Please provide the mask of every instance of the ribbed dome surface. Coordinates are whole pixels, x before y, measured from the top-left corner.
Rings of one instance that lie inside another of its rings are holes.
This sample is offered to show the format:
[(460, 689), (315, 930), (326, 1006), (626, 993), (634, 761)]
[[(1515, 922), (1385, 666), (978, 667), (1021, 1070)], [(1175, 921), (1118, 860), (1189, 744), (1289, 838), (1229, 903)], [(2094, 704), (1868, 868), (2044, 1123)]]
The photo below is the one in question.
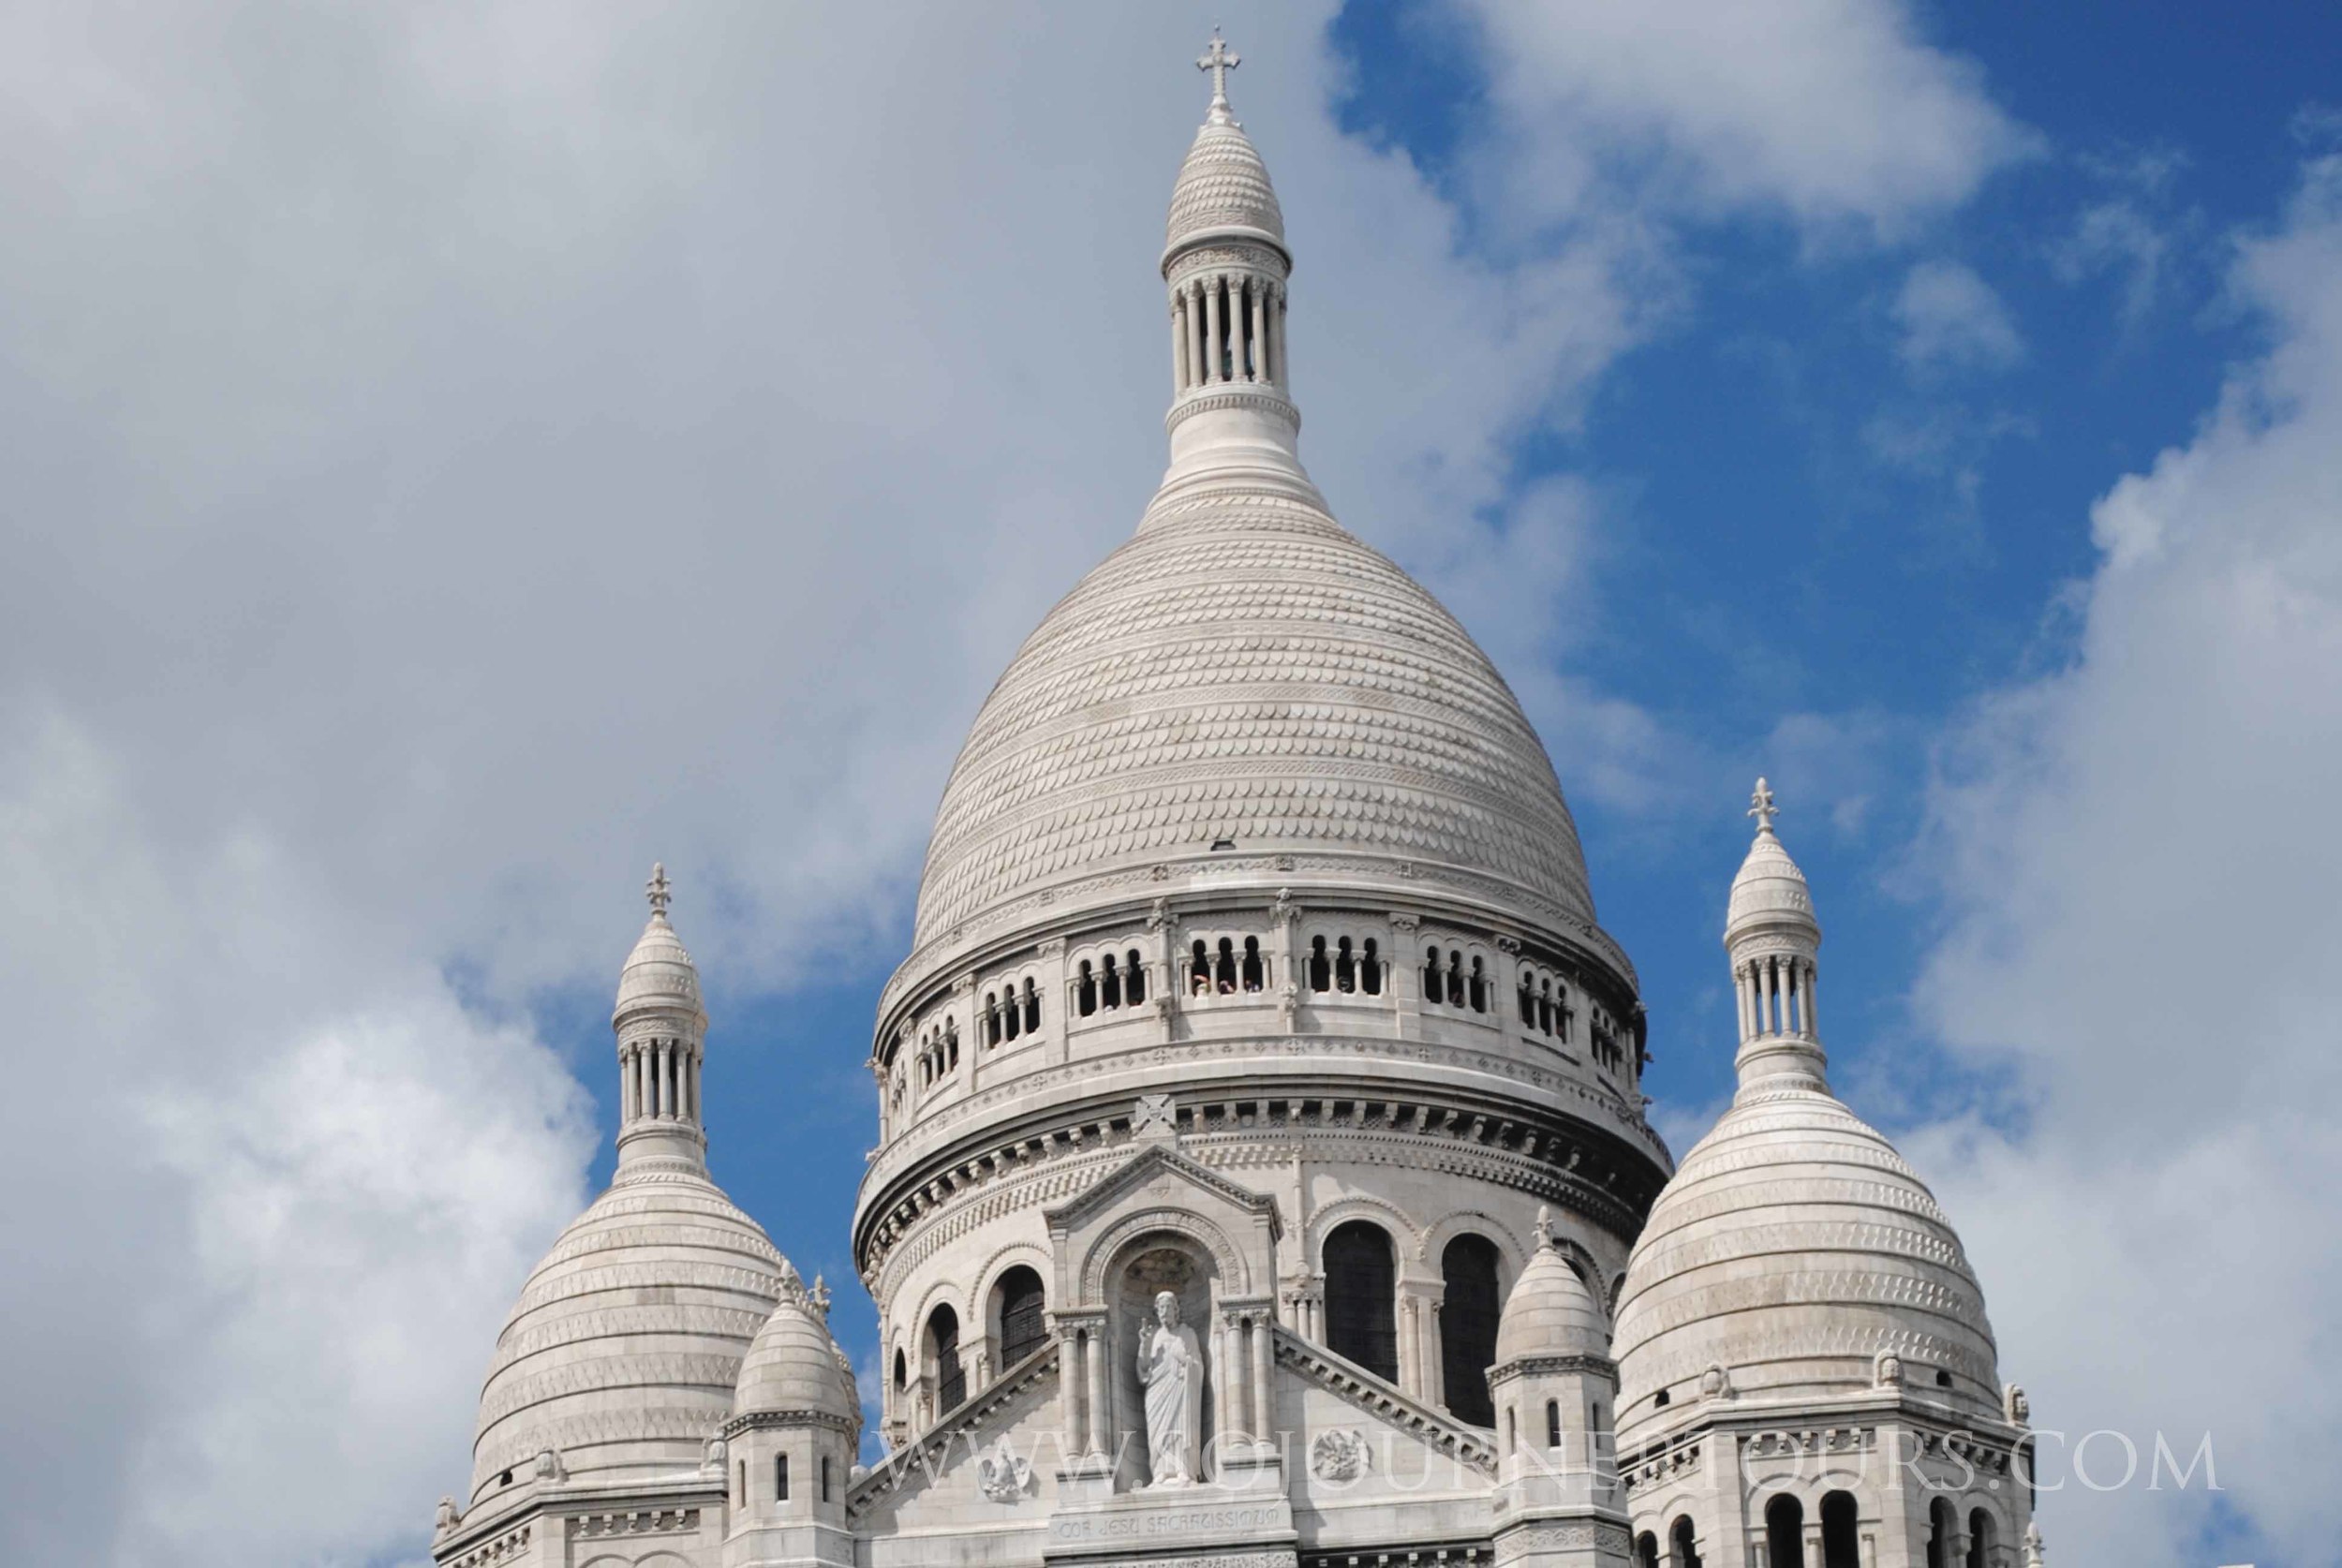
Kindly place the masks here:
[(1518, 1357), (1546, 1355), (1609, 1355), (1609, 1327), (1585, 1282), (1557, 1249), (1548, 1244), (1534, 1253), (1507, 1297), (1500, 1318), (1494, 1357), (1498, 1365)]
[(943, 794), (921, 887), (916, 935), (922, 944), (1019, 895), (1114, 868), (1209, 859), (1219, 840), (1242, 851), (1374, 857), (1386, 872), (1402, 860), (1429, 877), (1443, 866), (1498, 880), (1591, 923), (1592, 903), (1577, 834), (1548, 756), (1504, 680), (1454, 618), (1420, 586), (1307, 499), (1233, 485), (1158, 505), (1135, 537), (1112, 553), (1053, 610), (1021, 649), (980, 711)]
[(734, 1414), (813, 1411), (859, 1424), (859, 1396), (850, 1366), (844, 1361), (822, 1317), (813, 1309), (802, 1288), (793, 1285), (784, 1288), (779, 1304), (757, 1334), (745, 1357), (738, 1378)]
[(693, 962), (663, 913), (654, 913), (622, 969), (614, 1013), (620, 1015), (636, 1007), (664, 1006), (698, 1012), (702, 1009), (700, 981)]
[[(1811, 1397), (1868, 1389), (1881, 1351), (1901, 1356), (1909, 1386), (1996, 1420), (1998, 1400), (1995, 1351), (1981, 1294), (1955, 1234), (1928, 1190), (1884, 1137), (1826, 1091), (1797, 1087), (1747, 1091), (1686, 1157), (1654, 1206), (1630, 1259), (1613, 1336), (1622, 1383), (1619, 1427), (1622, 1441), (1658, 1415), (1678, 1416), (1696, 1399), (1704, 1369), (1720, 1364), (1739, 1397)], [(1662, 1388), (1671, 1389), (1671, 1408), (1654, 1412), (1651, 1398)], [(1951, 1374), (1949, 1388), (1937, 1386), (1938, 1370)]]
[(1282, 213), (1265, 164), (1243, 129), (1232, 120), (1214, 117), (1200, 127), (1178, 176), (1169, 207), (1166, 229), (1166, 249), (1198, 234), (1233, 229), (1253, 230), (1282, 244), (1284, 239)]
[(1809, 885), (1777, 836), (1769, 830), (1757, 834), (1730, 890), (1726, 932), (1727, 940), (1748, 925), (1787, 922), (1819, 930)]
[(571, 1224), (530, 1277), (498, 1339), (482, 1392), (475, 1443), (474, 1501), (500, 1488), (499, 1473), (509, 1469), (522, 1482), (541, 1450), (558, 1450), (571, 1475), (615, 1478), (692, 1469), (731, 1411), (744, 1354), (776, 1306), (785, 1264), (763, 1230), (703, 1176), (664, 1168), (621, 1178)]

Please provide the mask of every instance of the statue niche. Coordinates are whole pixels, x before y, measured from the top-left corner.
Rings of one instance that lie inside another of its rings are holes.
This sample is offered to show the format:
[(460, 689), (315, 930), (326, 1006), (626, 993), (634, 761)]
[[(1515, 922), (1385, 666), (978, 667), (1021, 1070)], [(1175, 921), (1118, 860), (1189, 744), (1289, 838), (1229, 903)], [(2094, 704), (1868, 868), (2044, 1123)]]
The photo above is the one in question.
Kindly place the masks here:
[(1212, 1391), (1213, 1281), (1209, 1261), (1155, 1238), (1118, 1273), (1113, 1330), (1119, 1430), (1131, 1435), (1118, 1464), (1126, 1487), (1169, 1489), (1200, 1483), (1210, 1473), (1209, 1444), (1216, 1419)]

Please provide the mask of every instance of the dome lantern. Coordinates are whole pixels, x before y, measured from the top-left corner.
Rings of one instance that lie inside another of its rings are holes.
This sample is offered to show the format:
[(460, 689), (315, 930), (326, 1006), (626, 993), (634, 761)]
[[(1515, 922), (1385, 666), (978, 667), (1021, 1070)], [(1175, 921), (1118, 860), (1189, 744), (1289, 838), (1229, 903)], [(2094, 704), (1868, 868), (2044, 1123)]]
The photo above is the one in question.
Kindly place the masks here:
[(1748, 814), (1758, 822), (1756, 837), (1731, 887), (1724, 939), (1730, 959), (1738, 1001), (1740, 1042), (1736, 1063), (1743, 1094), (1758, 1087), (1802, 1083), (1826, 1089), (1826, 1056), (1820, 1043), (1817, 1019), (1817, 956), (1821, 932), (1806, 880), (1777, 836), (1772, 823), (1779, 811), (1766, 778), (1757, 778)]
[(621, 1168), (652, 1159), (682, 1161), (689, 1169), (705, 1171), (705, 1143), (702, 1102), (702, 1065), (707, 1023), (697, 969), (668, 920), (673, 888), (661, 864), (655, 864), (645, 890), (652, 914), (621, 970), (613, 1016), (620, 1074), (618, 1149)]

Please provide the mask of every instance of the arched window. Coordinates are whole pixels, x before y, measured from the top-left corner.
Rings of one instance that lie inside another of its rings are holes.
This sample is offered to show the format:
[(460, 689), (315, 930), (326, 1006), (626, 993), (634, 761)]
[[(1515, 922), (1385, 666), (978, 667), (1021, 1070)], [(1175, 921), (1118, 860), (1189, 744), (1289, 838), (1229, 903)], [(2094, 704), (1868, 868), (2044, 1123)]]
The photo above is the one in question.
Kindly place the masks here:
[(820, 1460), (821, 1501), (826, 1503), (832, 1501), (832, 1460), (829, 1455), (823, 1455)]
[(1535, 1028), (1536, 1022), (1534, 989), (1532, 976), (1525, 969), (1520, 976), (1518, 997), (1518, 1005), (1520, 1023), (1527, 1028)]
[(1208, 994), (1211, 988), (1210, 963), (1206, 943), (1200, 938), (1193, 943), (1189, 969), (1191, 993), (1199, 996)]
[(1672, 1525), (1669, 1537), (1670, 1568), (1701, 1568), (1699, 1556), (1696, 1548), (1697, 1532), (1692, 1520), (1686, 1516), (1680, 1516)]
[(1002, 1038), (1002, 1023), (997, 992), (987, 992), (986, 998), (986, 1030), (987, 1045), (998, 1045)]
[(1267, 971), (1260, 952), (1257, 939), (1248, 937), (1244, 943), (1243, 987), (1246, 992), (1260, 992), (1267, 986)]
[(1660, 1568), (1659, 1547), (1657, 1537), (1646, 1531), (1638, 1539), (1636, 1546), (1636, 1557), (1637, 1568)]
[(1546, 1406), (1547, 1447), (1554, 1449), (1560, 1448), (1563, 1442), (1560, 1403), (1557, 1399), (1549, 1399)]
[(1137, 1006), (1146, 1000), (1146, 984), (1145, 970), (1138, 950), (1133, 949), (1127, 953), (1123, 986), (1124, 1000), (1128, 1005)]
[(1028, 1032), (1037, 1031), (1041, 1028), (1042, 1014), (1042, 1002), (1033, 979), (1028, 978), (1023, 983), (1023, 1001), (1024, 1026)]
[(1775, 1496), (1767, 1505), (1764, 1516), (1767, 1544), (1767, 1568), (1804, 1568), (1802, 1550), (1802, 1504), (1797, 1497), (1786, 1493)]
[(1960, 1568), (1954, 1561), (1954, 1544), (1958, 1530), (1956, 1512), (1949, 1501), (1938, 1497), (1930, 1507), (1930, 1531), (1926, 1553), (1927, 1568)]
[(1339, 939), (1333, 976), (1335, 988), (1339, 993), (1351, 994), (1357, 990), (1356, 964), (1351, 940), (1347, 936)]
[(1821, 1533), (1824, 1568), (1860, 1568), (1858, 1531), (1858, 1504), (1852, 1494), (1842, 1490), (1830, 1492), (1822, 1500), (1820, 1510)]
[(1445, 999), (1445, 983), (1440, 962), (1440, 954), (1435, 945), (1426, 948), (1426, 960), (1422, 980), (1423, 1000), (1429, 1003), (1442, 1003)]
[(1321, 935), (1312, 939), (1308, 969), (1310, 989), (1322, 994), (1331, 989), (1332, 982), (1331, 968), (1327, 954), (1326, 939)]
[(1444, 1302), (1439, 1319), (1447, 1408), (1458, 1419), (1484, 1427), (1493, 1426), (1493, 1410), (1486, 1374), (1493, 1361), (1497, 1324), (1503, 1305), (1498, 1291), (1498, 1254), (1495, 1246), (1485, 1237), (1468, 1232), (1450, 1239), (1443, 1252)]
[(1475, 955), (1471, 961), (1468, 982), (1468, 1003), (1474, 1013), (1486, 1013), (1489, 1010), (1489, 991), (1482, 960)]
[(1045, 1345), (1047, 1336), (1044, 1319), (1045, 1295), (1043, 1282), (1036, 1270), (1022, 1265), (1006, 1270), (995, 1287), (1001, 1345), (999, 1365), (1001, 1371), (1017, 1365)]
[(1100, 987), (1100, 1003), (1106, 1009), (1119, 1009), (1121, 1005), (1121, 980), (1116, 955), (1109, 952), (1104, 958), (1103, 975)]
[(788, 1501), (790, 1497), (790, 1486), (788, 1454), (778, 1452), (775, 1457), (775, 1499), (779, 1501)]
[(909, 1370), (907, 1354), (898, 1347), (895, 1360), (895, 1380), (897, 1390), (907, 1390), (909, 1385)]
[(1371, 938), (1364, 940), (1360, 964), (1360, 981), (1363, 993), (1370, 995), (1381, 995), (1383, 988), (1383, 975), (1376, 939)]
[(1389, 1236), (1378, 1226), (1363, 1220), (1340, 1224), (1326, 1238), (1323, 1260), (1327, 1339), (1331, 1350), (1388, 1382), (1398, 1381), (1395, 1321), (1395, 1260)]
[(1004, 1031), (1007, 1039), (1013, 1042), (1022, 1033), (1021, 1013), (1015, 988), (1015, 982), (1012, 980), (1006, 984), (1003, 994)]
[(748, 1468), (746, 1459), (737, 1462), (737, 1479), (733, 1500), (735, 1505), (744, 1506), (748, 1503)]
[(1996, 1526), (1993, 1516), (1986, 1510), (1979, 1508), (1971, 1511), (1969, 1518), (1969, 1543), (1965, 1558), (1967, 1568), (1994, 1568), (1994, 1548), (1996, 1543)]
[(1541, 984), (1536, 1000), (1537, 1023), (1541, 1032), (1549, 1037), (1554, 1034), (1554, 1011), (1552, 999), (1552, 988), (1550, 981), (1544, 981)]
[(1462, 1006), (1466, 1000), (1462, 967), (1462, 954), (1459, 950), (1449, 950), (1445, 991), (1447, 1003), (1452, 1006)]
[(1218, 944), (1218, 961), (1215, 974), (1216, 989), (1222, 995), (1233, 995), (1237, 988), (1237, 969), (1232, 939), (1223, 938)]
[(1084, 960), (1079, 964), (1076, 986), (1076, 1004), (1078, 1016), (1089, 1016), (1095, 1012), (1098, 1001), (1097, 986), (1092, 974), (1092, 967), (1089, 961)]
[(929, 1353), (936, 1381), (938, 1415), (946, 1413), (962, 1403), (966, 1393), (964, 1376), (959, 1356), (959, 1326), (956, 1312), (947, 1303), (935, 1308), (928, 1324)]

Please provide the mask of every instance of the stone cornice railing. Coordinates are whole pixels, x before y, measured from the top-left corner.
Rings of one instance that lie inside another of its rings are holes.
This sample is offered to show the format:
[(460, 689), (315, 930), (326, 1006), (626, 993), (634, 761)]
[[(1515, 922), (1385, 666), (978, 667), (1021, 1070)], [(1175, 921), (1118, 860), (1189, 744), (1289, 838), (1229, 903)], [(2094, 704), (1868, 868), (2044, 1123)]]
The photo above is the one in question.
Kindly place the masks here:
[(1302, 1339), (1282, 1325), (1276, 1330), (1275, 1352), (1277, 1362), (1381, 1421), (1405, 1432), (1493, 1479), (1497, 1472), (1498, 1452), (1493, 1434), (1486, 1434), (1413, 1398), (1390, 1383), (1332, 1352)]

